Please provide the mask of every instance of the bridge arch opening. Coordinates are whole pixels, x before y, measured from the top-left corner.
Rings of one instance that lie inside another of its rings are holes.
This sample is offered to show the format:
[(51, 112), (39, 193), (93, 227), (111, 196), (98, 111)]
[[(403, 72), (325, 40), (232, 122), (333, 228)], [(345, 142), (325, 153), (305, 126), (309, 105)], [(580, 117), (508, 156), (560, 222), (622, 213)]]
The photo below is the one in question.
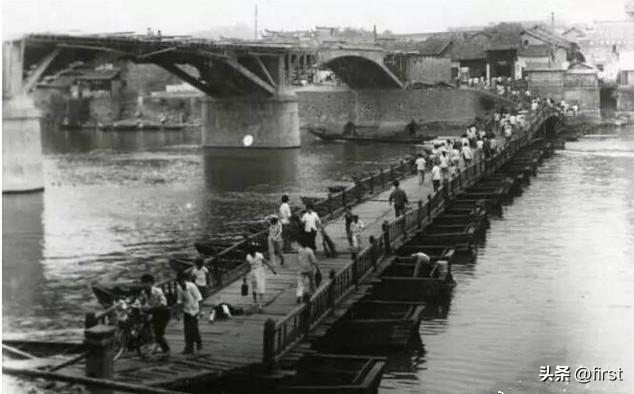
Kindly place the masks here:
[(389, 70), (386, 66), (366, 57), (355, 55), (346, 55), (333, 58), (322, 64), (330, 69), (345, 83), (352, 89), (401, 89), (403, 85)]

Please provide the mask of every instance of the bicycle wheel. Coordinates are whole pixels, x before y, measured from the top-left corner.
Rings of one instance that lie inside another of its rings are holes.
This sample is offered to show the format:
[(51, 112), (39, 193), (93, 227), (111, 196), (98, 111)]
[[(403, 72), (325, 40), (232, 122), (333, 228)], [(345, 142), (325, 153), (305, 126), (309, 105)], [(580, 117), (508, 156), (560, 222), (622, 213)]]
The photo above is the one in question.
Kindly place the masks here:
[(148, 359), (155, 350), (157, 345), (156, 345), (152, 331), (151, 325), (147, 322), (143, 327), (138, 337), (141, 342), (137, 348), (137, 352), (139, 356), (143, 359)]
[(113, 360), (118, 360), (122, 356), (125, 351), (128, 344), (130, 338), (128, 331), (120, 327), (115, 333), (114, 338), (114, 343), (113, 345), (115, 352)]

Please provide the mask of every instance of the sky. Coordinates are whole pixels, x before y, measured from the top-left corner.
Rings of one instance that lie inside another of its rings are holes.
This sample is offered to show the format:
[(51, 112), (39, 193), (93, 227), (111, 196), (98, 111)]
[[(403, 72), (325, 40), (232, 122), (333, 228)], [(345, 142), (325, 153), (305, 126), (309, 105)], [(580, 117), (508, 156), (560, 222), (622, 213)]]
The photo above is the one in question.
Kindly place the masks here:
[(75, 30), (87, 33), (99, 33), (127, 31), (145, 32), (148, 27), (161, 30), (163, 35), (180, 34), (238, 25), (253, 30), (255, 3), (258, 7), (258, 29), (287, 30), (309, 29), (315, 26), (349, 26), (370, 29), (376, 24), (378, 32), (389, 30), (395, 33), (442, 31), (449, 27), (464, 26), (481, 26), (492, 22), (529, 20), (547, 20), (554, 11), (555, 17), (570, 22), (590, 22), (596, 20), (620, 20), (625, 18), (624, 9), (625, 0), (372, 0), (149, 0), (2, 0), (2, 26), (3, 40), (32, 32), (69, 32)]

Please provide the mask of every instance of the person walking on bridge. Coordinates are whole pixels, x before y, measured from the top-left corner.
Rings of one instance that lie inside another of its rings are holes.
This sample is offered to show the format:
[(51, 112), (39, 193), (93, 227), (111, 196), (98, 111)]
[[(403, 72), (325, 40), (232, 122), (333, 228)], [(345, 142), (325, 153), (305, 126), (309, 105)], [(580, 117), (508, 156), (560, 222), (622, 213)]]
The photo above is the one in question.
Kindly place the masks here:
[(304, 225), (304, 236), (306, 240), (306, 245), (313, 249), (313, 251), (316, 251), (316, 238), (318, 230), (321, 226), (321, 222), (319, 217), (317, 213), (313, 210), (312, 204), (307, 204), (306, 211), (303, 216), (301, 220)]
[(400, 184), (398, 180), (394, 180), (393, 183), (394, 188), (389, 197), (389, 204), (394, 204), (395, 214), (397, 218), (404, 214), (406, 205), (407, 205), (408, 201), (407, 195), (405, 191), (400, 188)]
[(302, 302), (306, 298), (311, 296), (315, 290), (315, 282), (314, 278), (317, 264), (317, 260), (313, 250), (307, 244), (305, 239), (299, 239), (298, 260), (298, 271), (296, 295), (298, 304)]
[(269, 217), (268, 249), (269, 251), (269, 258), (274, 265), (276, 258), (279, 258), (280, 266), (284, 266), (284, 256), (282, 252), (282, 238), (283, 226), (279, 221), (277, 216), (273, 215)]
[(419, 177), (419, 184), (422, 185), (424, 184), (424, 180), (426, 167), (426, 163), (425, 158), (424, 158), (422, 153), (418, 153), (418, 157), (415, 161), (415, 163)]
[(281, 204), (279, 208), (279, 220), (282, 226), (282, 230), (283, 246), (284, 250), (288, 251), (291, 246), (291, 220), (292, 214), (291, 209), (289, 203), (289, 196), (285, 194), (281, 198)]
[(139, 297), (143, 309), (152, 316), (152, 325), (156, 343), (160, 346), (163, 353), (163, 358), (169, 358), (170, 348), (165, 338), (165, 330), (170, 318), (170, 311), (167, 305), (167, 300), (162, 290), (154, 285), (154, 276), (151, 274), (145, 274), (141, 276), (141, 284), (143, 288)]
[(189, 281), (185, 272), (180, 272), (177, 276), (177, 302), (182, 311), (184, 329), (185, 347), (182, 354), (194, 354), (194, 344), (196, 344), (196, 350), (202, 350), (202, 342), (198, 324), (198, 317), (200, 310), (200, 303), (203, 298), (196, 285)]

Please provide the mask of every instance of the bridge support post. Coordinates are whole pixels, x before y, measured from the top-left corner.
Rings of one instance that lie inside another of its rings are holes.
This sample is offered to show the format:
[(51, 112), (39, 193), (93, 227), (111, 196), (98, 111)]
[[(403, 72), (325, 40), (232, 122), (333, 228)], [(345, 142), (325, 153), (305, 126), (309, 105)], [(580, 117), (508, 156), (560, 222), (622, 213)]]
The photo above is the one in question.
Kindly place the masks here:
[(42, 165), (43, 159), (41, 137), (40, 111), (36, 109), (33, 99), (28, 95), (24, 94), (3, 99), (2, 127), (3, 161), (3, 192), (26, 192), (42, 190), (44, 186), (44, 182)]
[(283, 95), (278, 95), (271, 97), (248, 96), (216, 99), (208, 98), (202, 103), (203, 125), (203, 146), (218, 148), (245, 148), (245, 136), (253, 136), (252, 144), (248, 148), (295, 148), (300, 146), (299, 116), (298, 101), (295, 94), (290, 93)]
[(116, 328), (111, 326), (103, 325), (98, 325), (93, 327), (89, 328), (84, 331), (86, 345), (88, 350), (85, 367), (85, 373), (87, 377), (99, 378), (103, 378), (107, 379), (112, 377), (113, 373), (113, 366), (114, 350), (113, 345)]

